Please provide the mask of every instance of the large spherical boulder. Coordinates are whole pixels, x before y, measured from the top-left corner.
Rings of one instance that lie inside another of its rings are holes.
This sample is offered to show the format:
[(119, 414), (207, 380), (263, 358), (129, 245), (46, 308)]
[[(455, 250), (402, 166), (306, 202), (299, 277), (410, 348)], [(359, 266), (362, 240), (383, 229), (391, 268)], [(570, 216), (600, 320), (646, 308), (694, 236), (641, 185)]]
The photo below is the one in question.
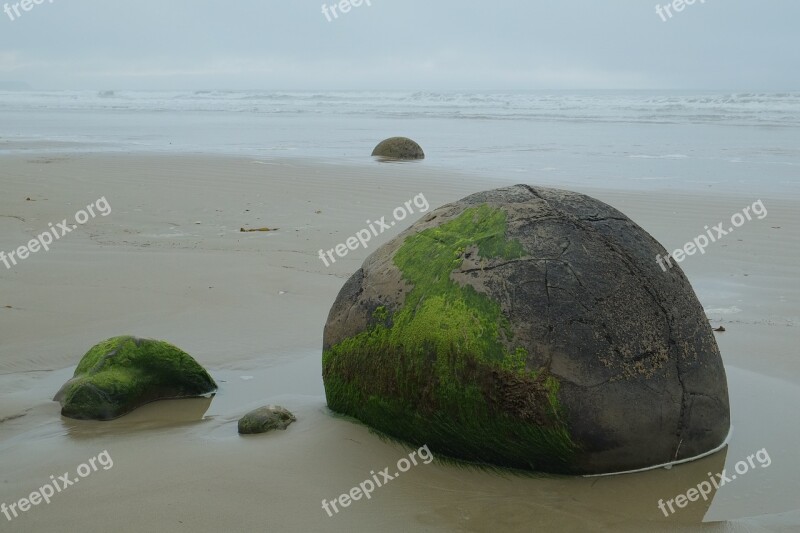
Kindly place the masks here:
[(694, 457), (722, 445), (729, 431), (729, 407), (726, 378), (720, 354), (704, 311), (686, 277), (677, 266), (664, 272), (654, 260), (665, 248), (621, 212), (591, 197), (567, 191), (519, 185), (476, 194), (435, 210), (368, 257), (362, 267), (345, 284), (332, 307), (324, 331), (323, 377), (329, 408), (358, 419), (384, 433), (416, 445), (426, 444), (436, 452), (472, 461), (550, 472), (592, 474), (638, 469)]
[(205, 369), (189, 355), (178, 348), (166, 342), (127, 336), (109, 339), (94, 346), (85, 354), (75, 370), (74, 377), (65, 383), (53, 399), (61, 403), (63, 416), (79, 419), (109, 420), (123, 415), (142, 405), (159, 399), (197, 397), (216, 391), (217, 385)]
[(372, 155), (383, 159), (396, 160), (411, 160), (424, 159), (425, 155), (421, 147), (414, 141), (405, 137), (392, 137), (381, 142), (374, 148)]

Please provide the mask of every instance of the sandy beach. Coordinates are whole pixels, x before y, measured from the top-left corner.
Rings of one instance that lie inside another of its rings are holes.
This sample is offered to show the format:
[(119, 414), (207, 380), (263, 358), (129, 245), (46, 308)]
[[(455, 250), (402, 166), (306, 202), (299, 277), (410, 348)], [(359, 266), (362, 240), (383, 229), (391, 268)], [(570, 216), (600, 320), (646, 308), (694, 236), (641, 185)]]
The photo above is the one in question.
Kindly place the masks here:
[[(438, 461), (418, 465), (330, 518), (320, 506), (410, 453), (404, 446), (383, 440), (360, 425), (333, 415), (326, 407), (321, 376), (322, 329), (336, 293), (369, 253), (420, 217), (415, 215), (328, 267), (318, 258), (318, 250), (330, 248), (421, 192), (433, 208), (477, 191), (517, 183), (537, 184), (534, 176), (505, 182), (486, 176), (448, 172), (422, 164), (346, 164), (312, 160), (161, 154), (46, 154), (35, 151), (1, 157), (0, 250), (10, 251), (103, 196), (111, 207), (109, 216), (98, 216), (11, 268), (0, 269), (0, 502), (12, 502), (106, 450), (114, 466), (100, 470), (9, 522), (0, 515), (3, 531), (375, 531), (797, 531), (800, 526), (797, 442), (800, 438), (794, 407), (800, 399), (797, 262), (800, 255), (796, 199), (674, 192), (580, 189), (623, 211), (671, 251), (760, 198), (769, 215), (753, 220), (681, 264), (714, 326), (729, 379), (733, 430), (729, 446), (722, 452), (686, 465), (621, 476), (594, 478), (514, 475), (460, 467)], [(157, 402), (111, 422), (85, 422), (62, 418), (52, 397), (89, 347), (101, 340), (124, 333), (167, 340), (187, 351), (209, 370), (221, 388), (214, 398)], [(657, 501), (674, 497), (763, 448), (772, 460), (721, 488), (710, 502), (697, 501), (665, 518)], [(245, 437), (237, 435), (236, 422), (246, 412), (264, 404), (280, 404), (292, 410), (299, 420), (284, 432)], [(263, 227), (273, 231), (243, 233), (239, 229)]]
[(0, 1), (0, 533), (436, 532), (501, 533), (800, 533), (800, 356), (800, 56), (799, 3), (786, 0), (756, 4), (686, 0), (473, 3), (453, 0), (279, 2), (186, 0), (129, 2)]

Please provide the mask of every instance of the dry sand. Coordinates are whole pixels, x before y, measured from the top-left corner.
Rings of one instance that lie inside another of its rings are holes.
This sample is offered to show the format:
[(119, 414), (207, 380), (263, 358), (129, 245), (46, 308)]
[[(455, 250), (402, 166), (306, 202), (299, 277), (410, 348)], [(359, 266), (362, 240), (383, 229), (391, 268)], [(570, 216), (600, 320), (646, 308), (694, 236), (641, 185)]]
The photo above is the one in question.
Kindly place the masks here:
[[(362, 426), (333, 416), (325, 406), (320, 365), (322, 328), (337, 291), (373, 248), (355, 251), (326, 269), (316, 251), (330, 248), (421, 192), (434, 208), (476, 191), (512, 183), (435, 171), (423, 163), (350, 167), (337, 164), (199, 156), (89, 155), (3, 156), (0, 176), (0, 250), (9, 251), (104, 195), (113, 213), (93, 220), (9, 270), (0, 263), (0, 502), (13, 503), (49, 481), (107, 449), (114, 468), (99, 471), (10, 522), (0, 515), (2, 531), (711, 531), (718, 532), (797, 531), (800, 527), (796, 407), (800, 397), (797, 267), (800, 243), (796, 225), (798, 201), (761, 197), (769, 212), (765, 220), (754, 220), (682, 263), (713, 323), (728, 329), (717, 337), (728, 372), (734, 429), (730, 446), (719, 454), (671, 469), (605, 478), (519, 477), (441, 464), (418, 465), (330, 519), (321, 507), (322, 499), (333, 499), (409, 453), (401, 445), (382, 441)], [(94, 342), (122, 333), (169, 340), (187, 351), (210, 370), (221, 387), (214, 399), (158, 402), (110, 423), (64, 420), (51, 398)], [(633, 193), (582, 189), (622, 210), (671, 250), (758, 199), (714, 194), (699, 196), (667, 191)], [(764, 447), (773, 464), (759, 467), (718, 491), (712, 504), (697, 502), (667, 518), (657, 508), (658, 499), (670, 499)], [(285, 405), (299, 420), (284, 432), (244, 438), (236, 434), (236, 420), (250, 409), (269, 403)], [(372, 243), (384, 243), (418, 218), (417, 214)], [(238, 229), (266, 226), (277, 231), (242, 233)]]

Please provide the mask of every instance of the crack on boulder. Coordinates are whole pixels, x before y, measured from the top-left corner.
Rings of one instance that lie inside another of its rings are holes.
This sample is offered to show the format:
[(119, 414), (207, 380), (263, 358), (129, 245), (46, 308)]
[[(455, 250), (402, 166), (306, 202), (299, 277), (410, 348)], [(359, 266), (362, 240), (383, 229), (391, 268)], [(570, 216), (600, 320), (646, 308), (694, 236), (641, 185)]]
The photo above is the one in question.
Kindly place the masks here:
[[(603, 244), (613, 255), (617, 256), (633, 278), (637, 280), (641, 273), (627, 250), (621, 248), (591, 224), (589, 220), (583, 220), (576, 216), (568, 214), (561, 210), (555, 209), (548, 200), (529, 185), (523, 183), (522, 187), (526, 188), (533, 196), (541, 200), (558, 214), (564, 221), (569, 223), (579, 230), (590, 231), (598, 236)], [(676, 455), (682, 441), (684, 432), (687, 402), (687, 393), (681, 369), (680, 359), (674, 337), (673, 323), (674, 319), (664, 305), (663, 300), (654, 293), (656, 289), (642, 284), (643, 290), (647, 293), (662, 312), (668, 329), (668, 339), (670, 354), (674, 356), (676, 367), (677, 378), (683, 391), (682, 396), (681, 407), (676, 430), (676, 438), (678, 442), (676, 449)], [(611, 219), (616, 217), (607, 217)]]
[(618, 217), (614, 217), (608, 216), (610, 217), (594, 218), (595, 217), (584, 218), (576, 217), (580, 220), (591, 223), (598, 222), (602, 222), (612, 220), (614, 221), (629, 222), (629, 219), (625, 218)]
[[(491, 265), (472, 268), (464, 269), (454, 269), (452, 273), (463, 273), (465, 274), (480, 271), (490, 271), (511, 264), (520, 262), (537, 261), (541, 260), (531, 257), (525, 257), (521, 258), (515, 259), (505, 261), (500, 263)], [(470, 258), (470, 255), (465, 255), (464, 258)], [(488, 260), (484, 258), (480, 258), (481, 260), (488, 261)]]
[(545, 260), (545, 274), (544, 281), (545, 289), (547, 297), (547, 304), (549, 309), (551, 303), (551, 299), (549, 289), (550, 289), (549, 280), (549, 270), (548, 261)]

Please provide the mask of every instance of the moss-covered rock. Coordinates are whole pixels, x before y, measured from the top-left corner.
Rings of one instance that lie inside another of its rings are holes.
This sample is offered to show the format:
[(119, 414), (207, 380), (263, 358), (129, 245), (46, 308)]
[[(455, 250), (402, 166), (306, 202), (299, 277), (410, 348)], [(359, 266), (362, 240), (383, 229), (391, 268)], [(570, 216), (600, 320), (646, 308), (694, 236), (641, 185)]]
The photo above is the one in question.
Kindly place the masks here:
[(94, 346), (85, 354), (75, 370), (74, 377), (64, 384), (53, 399), (61, 403), (63, 416), (79, 419), (109, 420), (126, 414), (140, 406), (156, 400), (202, 396), (214, 392), (218, 387), (207, 371), (188, 354), (167, 342), (126, 336), (110, 338)]
[(424, 159), (425, 155), (419, 144), (409, 138), (403, 137), (393, 137), (380, 142), (374, 149), (371, 155), (389, 160), (411, 160)]
[(255, 434), (264, 433), (276, 429), (285, 430), (292, 422), (296, 421), (296, 417), (288, 410), (280, 406), (264, 406), (248, 413), (238, 421), (238, 432), (241, 434)]
[(717, 447), (727, 436), (729, 421), (727, 385), (719, 351), (694, 291), (678, 267), (663, 273), (654, 258), (665, 249), (622, 213), (592, 198), (576, 193), (521, 185), (477, 194), (433, 211), (372, 254), (344, 286), (330, 312), (324, 331), (323, 377), (329, 408), (363, 421), (379, 431), (418, 446), (426, 444), (437, 453), (482, 463), (560, 473), (601, 473), (640, 468), (692, 457)]

